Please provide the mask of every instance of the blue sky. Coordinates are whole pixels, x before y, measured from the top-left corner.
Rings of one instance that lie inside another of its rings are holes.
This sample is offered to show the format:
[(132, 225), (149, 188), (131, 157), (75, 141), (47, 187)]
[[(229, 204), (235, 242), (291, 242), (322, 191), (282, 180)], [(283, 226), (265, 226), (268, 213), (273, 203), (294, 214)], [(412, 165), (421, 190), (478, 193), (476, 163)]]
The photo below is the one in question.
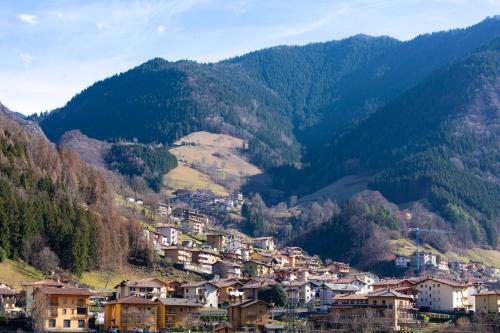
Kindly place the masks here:
[(27, 114), (55, 108), (63, 105), (74, 95), (97, 80), (124, 71), (153, 57), (162, 57), (169, 60), (190, 59), (205, 62), (215, 61), (257, 49), (282, 44), (299, 44), (343, 38), (359, 33), (374, 35), (387, 35), (406, 40), (423, 33), (471, 25), (500, 12), (500, 0), (332, 0), (326, 1), (302, 0), (183, 0), (141, 1), (1, 0), (0, 5), (0, 101), (12, 109)]

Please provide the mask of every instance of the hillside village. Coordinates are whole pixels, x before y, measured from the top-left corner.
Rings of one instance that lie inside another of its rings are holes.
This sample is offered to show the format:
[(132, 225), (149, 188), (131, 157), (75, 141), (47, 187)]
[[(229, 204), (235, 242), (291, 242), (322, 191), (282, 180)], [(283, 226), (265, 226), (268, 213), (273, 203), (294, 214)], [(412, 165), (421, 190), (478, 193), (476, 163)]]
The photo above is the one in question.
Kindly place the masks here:
[(272, 236), (252, 238), (242, 234), (213, 228), (213, 219), (216, 214), (207, 215), (207, 202), (217, 203), (217, 210), (232, 210), (242, 206), (244, 199), (241, 193), (235, 193), (223, 199), (215, 199), (204, 191), (180, 192), (181, 200), (191, 200), (199, 210), (177, 207), (165, 204), (152, 205), (131, 197), (126, 199), (127, 205), (144, 207), (160, 218), (144, 226), (143, 237), (152, 247), (161, 262), (188, 273), (190, 278), (186, 280), (169, 280), (153, 277), (136, 280), (126, 279), (109, 289), (98, 289), (72, 281), (64, 281), (49, 277), (44, 280), (23, 284), (23, 290), (15, 290), (7, 284), (0, 285), (0, 314), (9, 322), (30, 326), (36, 331), (64, 332), (68, 331), (147, 332), (182, 330), (207, 330), (217, 332), (251, 331), (258, 332), (311, 331), (315, 330), (352, 331), (376, 327), (383, 331), (399, 331), (403, 329), (421, 329), (438, 322), (458, 323), (465, 318), (470, 321), (481, 318), (487, 326), (489, 315), (497, 316), (500, 312), (499, 269), (476, 262), (450, 262), (431, 252), (419, 251), (419, 275), (415, 274), (416, 255), (395, 257), (394, 266), (407, 269), (407, 277), (395, 278), (356, 270), (348, 264), (312, 256), (299, 247), (281, 246)]

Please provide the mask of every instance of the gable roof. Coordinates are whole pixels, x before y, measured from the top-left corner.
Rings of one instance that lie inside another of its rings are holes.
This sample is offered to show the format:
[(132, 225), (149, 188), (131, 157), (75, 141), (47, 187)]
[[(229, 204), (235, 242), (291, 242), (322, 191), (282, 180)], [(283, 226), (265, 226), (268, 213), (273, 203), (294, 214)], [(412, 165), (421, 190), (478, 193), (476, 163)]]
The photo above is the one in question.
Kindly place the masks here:
[(430, 280), (433, 281), (443, 284), (448, 285), (453, 287), (464, 288), (468, 286), (468, 284), (461, 283), (457, 281), (449, 279), (445, 279), (430, 277), (423, 279), (417, 283), (423, 283)]
[(165, 287), (166, 283), (156, 278), (144, 278), (146, 279), (133, 280), (135, 281), (124, 280), (119, 284), (114, 288), (117, 288), (121, 286), (144, 288), (158, 288)]
[(195, 287), (199, 287), (206, 284), (210, 284), (216, 288), (218, 289), (219, 287), (215, 284), (212, 282), (203, 280), (201, 281), (194, 281), (186, 283), (180, 286), (183, 288)]
[(237, 284), (241, 287), (244, 284), (237, 280), (212, 280), (209, 282), (211, 282), (220, 288), (228, 287), (233, 285)]
[(488, 291), (482, 292), (475, 294), (473, 295), (475, 296), (492, 295), (500, 295), (500, 290), (492, 290)]
[(324, 286), (333, 291), (351, 291), (355, 292), (359, 290), (360, 289), (356, 286), (350, 284), (346, 284), (328, 283), (324, 283), (320, 286), (322, 287)]
[(392, 289), (382, 289), (370, 293), (369, 292), (368, 297), (387, 297), (404, 298), (413, 299), (413, 297), (401, 293)]
[(244, 308), (257, 304), (264, 304), (269, 307), (271, 307), (271, 305), (261, 300), (255, 299), (247, 299), (233, 304), (228, 307), (239, 307)]
[(410, 283), (411, 285), (415, 285), (416, 283), (415, 281), (408, 279), (384, 279), (382, 280), (381, 280), (372, 284), (372, 286), (381, 286), (398, 285), (406, 281)]
[(198, 307), (202, 307), (204, 303), (201, 303), (195, 299), (179, 298), (159, 298), (159, 300), (162, 304), (172, 306), (179, 306)]
[(357, 281), (362, 283), (362, 284), (366, 285), (367, 283), (363, 281), (358, 278), (343, 278), (339, 279), (333, 280), (333, 283), (338, 284), (352, 284)]
[(37, 293), (43, 293), (49, 295), (65, 295), (86, 296), (90, 296), (91, 294), (89, 290), (89, 289), (84, 288), (64, 287), (42, 287), (36, 290)]
[(120, 299), (109, 302), (108, 304), (135, 304), (154, 305), (159, 304), (155, 302), (145, 298), (136, 296), (135, 295), (131, 295)]
[(334, 300), (340, 301), (345, 300), (367, 300), (368, 297), (367, 294), (338, 294), (334, 296)]

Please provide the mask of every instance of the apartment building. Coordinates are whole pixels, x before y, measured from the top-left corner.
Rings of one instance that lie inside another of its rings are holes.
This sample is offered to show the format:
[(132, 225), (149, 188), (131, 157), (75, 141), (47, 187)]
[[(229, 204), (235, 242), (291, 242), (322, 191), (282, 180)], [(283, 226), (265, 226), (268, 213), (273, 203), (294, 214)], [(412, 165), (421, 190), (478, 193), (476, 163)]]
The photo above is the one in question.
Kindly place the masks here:
[(86, 332), (89, 328), (88, 324), (89, 316), (89, 301), (90, 293), (89, 289), (68, 287), (42, 287), (36, 289), (33, 294), (32, 315), (34, 328), (36, 332)]
[(104, 329), (116, 328), (123, 332), (141, 329), (141, 330), (154, 331), (158, 331), (158, 309), (159, 303), (140, 297), (132, 295), (108, 303), (105, 305), (104, 314)]

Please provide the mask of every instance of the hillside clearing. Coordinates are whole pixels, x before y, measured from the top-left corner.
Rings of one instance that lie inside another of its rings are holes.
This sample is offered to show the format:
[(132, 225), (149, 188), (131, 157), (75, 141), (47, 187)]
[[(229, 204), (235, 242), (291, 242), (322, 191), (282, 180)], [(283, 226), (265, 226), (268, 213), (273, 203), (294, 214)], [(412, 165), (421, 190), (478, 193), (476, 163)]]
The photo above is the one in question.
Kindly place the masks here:
[(204, 189), (208, 189), (219, 195), (227, 195), (228, 191), (222, 186), (216, 183), (207, 175), (184, 165), (180, 165), (169, 172), (164, 178), (164, 186), (171, 190), (185, 189), (189, 190)]
[(39, 271), (33, 267), (22, 261), (16, 261), (8, 259), (0, 263), (0, 282), (5, 283), (11, 286), (16, 289), (21, 289), (23, 284), (32, 282), (43, 279), (44, 275)]

